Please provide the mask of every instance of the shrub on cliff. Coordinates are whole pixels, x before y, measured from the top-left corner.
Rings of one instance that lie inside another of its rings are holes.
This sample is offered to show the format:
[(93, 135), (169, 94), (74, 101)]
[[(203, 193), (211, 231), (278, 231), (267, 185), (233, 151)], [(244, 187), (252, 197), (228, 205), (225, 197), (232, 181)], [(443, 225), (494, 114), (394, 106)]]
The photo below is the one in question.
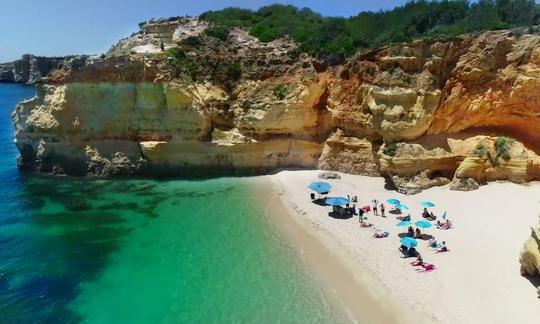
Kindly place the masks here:
[(504, 161), (508, 161), (512, 158), (509, 150), (511, 145), (513, 144), (513, 139), (507, 137), (502, 136), (496, 138), (493, 144), (493, 148), (494, 149), (490, 150), (482, 143), (477, 144), (472, 154), (480, 158), (487, 158), (492, 166), (496, 167), (500, 165), (500, 159), (503, 159)]
[(205, 32), (208, 35), (221, 40), (224, 41), (228, 38), (229, 32), (229, 28), (222, 26), (215, 26), (207, 29)]
[(206, 12), (201, 15), (201, 19), (211, 22), (216, 26), (235, 27), (244, 27), (249, 29), (249, 33), (265, 43), (284, 36), (288, 36), (297, 41), (305, 52), (325, 58), (336, 58), (353, 55), (356, 51), (370, 49), (398, 42), (407, 42), (416, 38), (453, 36), (467, 32), (521, 26), (528, 26), (540, 23), (540, 7), (532, 0), (480, 0), (475, 2), (464, 0), (449, 1), (451, 0), (435, 1), (417, 0), (408, 2), (391, 10), (375, 12), (362, 12), (349, 18), (324, 17), (307, 8), (299, 9), (290, 5), (274, 5), (263, 7), (256, 11), (234, 8)]
[(386, 144), (383, 150), (383, 154), (389, 156), (393, 157), (396, 155), (398, 147), (396, 143), (388, 143), (390, 144)]
[(274, 95), (280, 100), (284, 100), (286, 97), (288, 93), (288, 91), (287, 87), (283, 84), (278, 84), (274, 89)]
[(195, 81), (199, 72), (199, 66), (195, 60), (191, 57), (185, 54), (185, 52), (181, 48), (175, 47), (166, 50), (165, 54), (175, 71), (175, 77), (177, 77), (181, 74), (184, 74), (188, 76), (194, 81)]

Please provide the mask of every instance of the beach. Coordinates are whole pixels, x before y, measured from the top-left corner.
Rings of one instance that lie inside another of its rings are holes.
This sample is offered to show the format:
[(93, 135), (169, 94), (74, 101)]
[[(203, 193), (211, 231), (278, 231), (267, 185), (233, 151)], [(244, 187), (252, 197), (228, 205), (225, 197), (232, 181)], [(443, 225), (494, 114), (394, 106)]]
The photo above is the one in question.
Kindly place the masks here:
[[(387, 206), (386, 217), (374, 216), (372, 212), (365, 215), (374, 228), (360, 228), (358, 216), (347, 219), (336, 219), (329, 216), (332, 207), (314, 204), (309, 197), (311, 191), (306, 187), (313, 181), (317, 181), (320, 171), (283, 171), (269, 177), (274, 187), (274, 192), (285, 208), (280, 212), (270, 213), (293, 245), (305, 244), (305, 233), (296, 235), (295, 231), (305, 230), (329, 252), (325, 257), (310, 257), (306, 261), (328, 292), (341, 301), (352, 322), (369, 320), (358, 313), (373, 319), (381, 313), (381, 322), (470, 323), (501, 323), (532, 322), (540, 317), (540, 304), (535, 287), (525, 278), (520, 275), (519, 254), (532, 225), (537, 222), (540, 209), (540, 184), (491, 183), (475, 191), (467, 192), (452, 191), (446, 186), (431, 188), (417, 195), (408, 196), (384, 189), (384, 179), (339, 173), (342, 179), (325, 180), (333, 186), (330, 196), (358, 196), (357, 206), (371, 205), (371, 200), (375, 198)], [(423, 233), (433, 235), (439, 241), (445, 241), (450, 251), (438, 254), (428, 247), (427, 241), (419, 241), (418, 250), (426, 262), (436, 265), (435, 271), (419, 272), (410, 263), (414, 258), (401, 258), (398, 233), (406, 232), (406, 228), (397, 227), (396, 215), (389, 213), (390, 206), (385, 200), (396, 197), (409, 207), (413, 222), (421, 219), (421, 201), (428, 200), (437, 204), (431, 210), (440, 217), (444, 211), (455, 226), (449, 230), (441, 230), (434, 227), (422, 229)], [(376, 229), (390, 232), (389, 238), (377, 239), (372, 237)], [(350, 285), (343, 285), (341, 271), (347, 271)], [(329, 264), (338, 269), (338, 274), (328, 270)], [(289, 232), (283, 231), (283, 224), (289, 224)], [(290, 229), (292, 219), (299, 227)], [(275, 217), (284, 213), (288, 217)]]

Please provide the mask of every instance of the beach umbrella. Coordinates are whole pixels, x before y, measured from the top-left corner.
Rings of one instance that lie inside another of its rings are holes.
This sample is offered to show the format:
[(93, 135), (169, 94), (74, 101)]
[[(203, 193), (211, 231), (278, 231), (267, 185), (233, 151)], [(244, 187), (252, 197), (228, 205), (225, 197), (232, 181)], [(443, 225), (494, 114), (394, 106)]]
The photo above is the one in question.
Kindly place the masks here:
[(348, 199), (344, 197), (327, 197), (325, 201), (326, 205), (335, 206), (340, 206), (345, 205), (349, 203), (349, 199)]
[(393, 198), (391, 199), (389, 199), (386, 201), (390, 204), (395, 205), (399, 205), (400, 203), (401, 202), (397, 199)]
[(401, 227), (411, 226), (413, 223), (410, 221), (403, 221), (399, 222), (396, 226)]
[(310, 189), (318, 193), (326, 193), (330, 191), (332, 187), (329, 183), (325, 182), (313, 182), (307, 187)]
[(416, 226), (422, 228), (427, 228), (432, 227), (432, 224), (428, 221), (424, 220), (420, 220), (415, 223)]
[(407, 209), (409, 209), (409, 207), (405, 205), (400, 203), (401, 204), (395, 205), (395, 208), (402, 210)]
[(422, 201), (420, 204), (425, 207), (435, 207), (435, 204), (429, 201)]
[(417, 240), (411, 237), (405, 237), (400, 239), (400, 243), (405, 246), (409, 248), (415, 248), (418, 244)]

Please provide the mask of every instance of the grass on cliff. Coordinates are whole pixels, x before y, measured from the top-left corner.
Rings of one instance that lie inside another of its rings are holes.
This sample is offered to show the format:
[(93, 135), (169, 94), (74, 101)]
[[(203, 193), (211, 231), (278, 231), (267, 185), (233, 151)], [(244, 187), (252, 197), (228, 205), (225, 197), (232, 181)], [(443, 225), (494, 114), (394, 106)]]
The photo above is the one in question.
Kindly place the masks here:
[(227, 30), (233, 27), (247, 27), (251, 35), (264, 42), (268, 42), (284, 36), (289, 36), (301, 45), (303, 51), (326, 59), (335, 61), (351, 55), (360, 50), (370, 49), (398, 42), (408, 42), (417, 38), (448, 37), (468, 32), (509, 28), (520, 26), (530, 26), (540, 23), (540, 5), (535, 4), (534, 0), (482, 0), (471, 2), (464, 0), (422, 1), (410, 1), (403, 5), (387, 11), (371, 12), (362, 12), (349, 18), (324, 17), (308, 8), (300, 9), (290, 5), (272, 5), (263, 7), (255, 11), (236, 8), (229, 8), (217, 11), (209, 11), (202, 14), (201, 19), (211, 22), (217, 30), (211, 30), (220, 40)]

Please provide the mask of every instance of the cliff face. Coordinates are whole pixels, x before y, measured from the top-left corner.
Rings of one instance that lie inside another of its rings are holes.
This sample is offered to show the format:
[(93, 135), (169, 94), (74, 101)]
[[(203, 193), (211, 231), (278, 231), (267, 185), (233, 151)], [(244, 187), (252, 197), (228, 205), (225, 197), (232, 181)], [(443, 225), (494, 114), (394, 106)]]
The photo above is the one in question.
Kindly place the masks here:
[(61, 68), (65, 64), (66, 58), (60, 57), (41, 57), (28, 54), (22, 56), (22, 58), (13, 62), (0, 64), (0, 82), (34, 83), (39, 79), (48, 75), (53, 70)]
[[(531, 228), (531, 236), (527, 240), (523, 248), (520, 259), (521, 269), (521, 274), (529, 276), (540, 276), (540, 224), (535, 228)], [(539, 285), (538, 290), (539, 298), (540, 296), (540, 287)]]
[[(85, 58), (71, 61), (38, 86), (37, 98), (19, 104), (13, 115), (21, 166), (47, 172), (100, 175), (119, 174), (161, 174), (187, 176), (200, 169), (205, 174), (215, 172), (267, 172), (280, 167), (313, 167), (370, 175), (390, 175), (397, 185), (424, 187), (448, 182), (471, 183), (502, 179), (520, 182), (540, 179), (539, 136), (536, 130), (540, 122), (540, 35), (518, 36), (509, 31), (489, 32), (440, 41), (420, 41), (392, 46), (352, 58), (345, 65), (331, 66), (301, 53), (293, 42), (283, 39), (264, 44), (240, 29), (233, 29), (225, 42), (204, 34), (209, 25), (193, 18), (175, 21), (151, 21), (143, 25), (139, 32), (113, 46), (105, 58)], [(159, 48), (162, 42), (166, 49), (177, 50), (168, 56)], [(503, 135), (514, 139), (504, 139), (504, 148), (498, 148)]]

